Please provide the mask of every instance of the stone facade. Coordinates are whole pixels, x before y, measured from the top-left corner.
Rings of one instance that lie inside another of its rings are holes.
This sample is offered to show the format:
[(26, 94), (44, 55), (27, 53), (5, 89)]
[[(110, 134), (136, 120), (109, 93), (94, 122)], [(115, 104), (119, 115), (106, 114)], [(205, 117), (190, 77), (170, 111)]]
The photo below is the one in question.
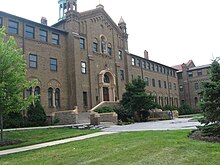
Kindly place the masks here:
[(149, 60), (147, 52), (145, 52), (145, 58), (128, 53), (128, 38), (127, 29), (125, 21), (121, 18), (117, 25), (106, 12), (102, 5), (98, 5), (95, 9), (79, 13), (77, 10), (77, 1), (63, 0), (59, 0), (60, 13), (58, 22), (52, 26), (46, 26), (47, 21), (43, 17), (40, 24), (20, 17), (3, 12), (0, 12), (0, 26), (5, 26), (7, 35), (15, 37), (19, 47), (22, 48), (27, 61), (27, 75), (28, 79), (38, 79), (38, 86), (25, 92), (26, 96), (36, 93), (40, 95), (41, 102), (48, 116), (54, 117), (54, 113), (59, 112), (59, 117), (62, 111), (67, 115), (66, 110), (78, 107), (78, 112), (86, 112), (100, 103), (104, 101), (118, 102), (122, 97), (122, 95), (125, 91), (125, 84), (133, 79), (138, 77), (143, 78), (146, 82), (146, 92), (151, 93), (155, 96), (157, 102), (162, 105), (174, 105), (179, 106), (179, 93), (178, 82), (175, 69), (159, 63)]
[(201, 100), (199, 93), (202, 86), (202, 82), (207, 81), (209, 81), (209, 71), (210, 65), (197, 66), (197, 68), (191, 59), (188, 63), (184, 63), (181, 65), (174, 66), (174, 68), (178, 69), (179, 71), (177, 72), (178, 78), (179, 87), (180, 95), (180, 100), (181, 104), (185, 104), (184, 103), (188, 104), (195, 110), (199, 110), (199, 105), (198, 105)]

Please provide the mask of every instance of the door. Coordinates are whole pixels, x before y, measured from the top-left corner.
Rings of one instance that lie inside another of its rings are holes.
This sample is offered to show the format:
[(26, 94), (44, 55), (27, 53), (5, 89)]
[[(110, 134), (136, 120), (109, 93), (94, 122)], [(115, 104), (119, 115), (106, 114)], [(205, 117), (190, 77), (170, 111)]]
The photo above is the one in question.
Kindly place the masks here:
[(104, 101), (109, 101), (109, 88), (107, 87), (103, 87), (103, 95)]

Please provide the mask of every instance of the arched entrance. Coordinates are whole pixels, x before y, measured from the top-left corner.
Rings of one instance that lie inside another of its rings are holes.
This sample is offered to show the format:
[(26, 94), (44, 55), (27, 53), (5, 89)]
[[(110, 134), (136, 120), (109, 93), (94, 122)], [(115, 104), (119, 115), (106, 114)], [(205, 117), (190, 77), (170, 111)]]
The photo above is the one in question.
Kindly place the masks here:
[(99, 77), (99, 87), (100, 95), (100, 99), (101, 103), (103, 101), (115, 101), (115, 87), (116, 85), (115, 80), (115, 76), (108, 70), (104, 70), (100, 72)]

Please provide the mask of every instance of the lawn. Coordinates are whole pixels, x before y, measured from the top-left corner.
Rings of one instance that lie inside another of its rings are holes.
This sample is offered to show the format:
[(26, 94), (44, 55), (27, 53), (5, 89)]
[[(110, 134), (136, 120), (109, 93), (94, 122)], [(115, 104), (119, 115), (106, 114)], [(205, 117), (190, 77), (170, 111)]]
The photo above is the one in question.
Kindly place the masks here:
[(20, 164), (25, 165), (27, 164), (36, 165), (40, 164), (45, 165), (119, 165), (143, 165), (147, 164), (154, 165), (186, 165), (184, 164), (193, 165), (191, 164), (200, 165), (217, 165), (220, 161), (220, 147), (219, 143), (211, 143), (189, 139), (187, 136), (189, 132), (188, 130), (180, 130), (176, 131), (151, 131), (139, 132), (119, 133), (97, 137), (95, 138), (73, 142), (60, 145), (27, 152), (4, 156), (0, 157), (0, 164), (4, 165), (7, 164)]
[(84, 130), (68, 128), (56, 128), (52, 129), (44, 129), (32, 130), (16, 131), (4, 132), (4, 139), (21, 140), (22, 142), (22, 143), (14, 145), (0, 147), (0, 150), (9, 149), (24, 146), (41, 143), (46, 142), (68, 138), (84, 135), (97, 132), (99, 130)]

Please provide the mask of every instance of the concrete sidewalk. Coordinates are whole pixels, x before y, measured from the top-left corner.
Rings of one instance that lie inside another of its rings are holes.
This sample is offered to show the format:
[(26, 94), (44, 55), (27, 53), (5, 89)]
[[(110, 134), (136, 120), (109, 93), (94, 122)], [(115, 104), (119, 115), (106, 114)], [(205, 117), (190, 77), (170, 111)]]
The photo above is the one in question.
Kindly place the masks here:
[(60, 140), (49, 142), (39, 144), (23, 147), (11, 149), (5, 150), (0, 151), (0, 156), (5, 155), (12, 154), (16, 153), (21, 152), (32, 150), (38, 149), (42, 148), (56, 145), (61, 144), (67, 143), (70, 142), (82, 140), (91, 138), (101, 136), (116, 133), (114, 132), (97, 132), (99, 133), (95, 133), (82, 136), (71, 138)]

